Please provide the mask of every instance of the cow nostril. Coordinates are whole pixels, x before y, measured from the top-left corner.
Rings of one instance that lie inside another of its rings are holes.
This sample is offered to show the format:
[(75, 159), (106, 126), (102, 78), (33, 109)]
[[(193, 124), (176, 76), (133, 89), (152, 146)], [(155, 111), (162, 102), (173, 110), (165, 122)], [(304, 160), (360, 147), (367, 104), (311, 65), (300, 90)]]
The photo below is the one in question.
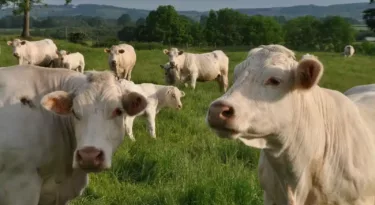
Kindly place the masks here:
[(233, 107), (232, 107), (227, 106), (223, 107), (223, 109), (221, 113), (221, 116), (227, 119), (233, 117), (234, 115), (234, 111)]
[(104, 160), (104, 152), (102, 151), (100, 151), (96, 157), (96, 160), (101, 162), (102, 161)]

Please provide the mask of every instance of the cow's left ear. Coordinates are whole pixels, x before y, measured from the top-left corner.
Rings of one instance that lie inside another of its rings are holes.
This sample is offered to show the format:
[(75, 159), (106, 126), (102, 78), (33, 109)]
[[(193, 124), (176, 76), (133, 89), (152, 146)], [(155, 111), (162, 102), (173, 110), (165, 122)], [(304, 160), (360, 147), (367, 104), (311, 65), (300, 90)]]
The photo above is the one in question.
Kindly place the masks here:
[(185, 52), (182, 50), (181, 50), (177, 53), (180, 55), (181, 55)]
[(185, 96), (185, 92), (184, 91), (180, 91), (181, 95), (181, 97), (184, 97)]
[(322, 76), (324, 71), (324, 67), (322, 63), (315, 56), (311, 55), (304, 55), (302, 59), (298, 64), (297, 68), (295, 72), (296, 82), (296, 88), (303, 89), (309, 89), (315, 85), (318, 84)]
[(41, 105), (47, 110), (56, 114), (61, 115), (68, 115), (71, 113), (73, 104), (73, 100), (74, 96), (72, 93), (68, 93), (64, 91), (55, 91), (45, 95), (41, 100)]
[(9, 46), (13, 45), (12, 41), (7, 41), (7, 45)]
[(26, 43), (26, 41), (21, 41), (21, 45), (25, 45)]
[(145, 97), (139, 93), (135, 92), (131, 92), (122, 96), (122, 105), (127, 115), (132, 116), (136, 115), (144, 110), (148, 104), (148, 103)]

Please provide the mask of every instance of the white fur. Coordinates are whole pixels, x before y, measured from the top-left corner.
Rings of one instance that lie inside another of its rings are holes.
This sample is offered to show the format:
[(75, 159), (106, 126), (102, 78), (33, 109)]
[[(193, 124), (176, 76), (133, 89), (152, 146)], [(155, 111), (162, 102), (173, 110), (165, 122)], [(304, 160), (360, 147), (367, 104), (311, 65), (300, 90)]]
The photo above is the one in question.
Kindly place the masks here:
[(63, 50), (61, 50), (58, 54), (60, 59), (62, 59), (61, 62), (62, 66), (70, 70), (74, 70), (79, 72), (84, 73), (85, 63), (84, 57), (81, 53), (77, 52), (73, 53), (68, 53), (67, 51)]
[[(134, 67), (136, 63), (136, 54), (134, 49), (133, 46), (126, 44), (120, 44), (118, 45), (114, 45), (109, 49), (105, 49), (105, 52), (108, 53), (108, 64), (110, 68), (115, 74), (117, 78), (122, 79), (131, 80), (131, 74)], [(111, 64), (114, 61), (116, 61), (116, 65)]]
[(354, 47), (350, 45), (348, 45), (344, 47), (344, 56), (347, 57), (352, 57), (354, 55), (355, 51)]

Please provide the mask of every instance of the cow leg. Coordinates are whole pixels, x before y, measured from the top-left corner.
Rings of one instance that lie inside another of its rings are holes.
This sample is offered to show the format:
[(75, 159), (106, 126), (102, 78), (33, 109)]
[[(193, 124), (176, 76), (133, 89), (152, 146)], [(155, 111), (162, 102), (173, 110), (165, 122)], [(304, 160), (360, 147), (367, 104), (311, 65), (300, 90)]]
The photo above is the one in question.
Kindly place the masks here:
[(40, 177), (37, 172), (37, 170), (17, 170), (17, 173), (7, 175), (9, 176), (3, 177), (6, 174), (0, 175), (1, 183), (2, 181), (0, 192), (0, 205), (38, 205), (39, 201), (41, 186), (42, 182)]
[(80, 65), (80, 72), (83, 73), (84, 73), (85, 64), (84, 63)]
[(194, 73), (191, 75), (190, 84), (193, 89), (194, 90), (195, 90), (197, 78), (198, 78), (198, 74), (196, 73), (197, 74)]
[(133, 124), (135, 117), (130, 116), (126, 116), (125, 119), (125, 131), (126, 133), (132, 141), (136, 141), (135, 140), (132, 129), (133, 125)]
[(58, 205), (67, 205), (69, 201), (79, 196), (81, 196), (84, 190), (87, 185), (89, 180), (88, 175), (81, 170), (76, 168), (73, 172), (71, 177), (70, 177), (62, 183), (59, 187), (59, 189), (57, 195), (57, 199)]
[(132, 70), (129, 70), (127, 73), (126, 80), (130, 81), (131, 79), (131, 74)]
[(226, 75), (221, 75), (222, 91), (225, 92), (227, 91), (228, 83), (228, 76)]
[(156, 112), (153, 111), (147, 114), (148, 128), (149, 134), (150, 134), (152, 138), (156, 138), (156, 126), (155, 124)]

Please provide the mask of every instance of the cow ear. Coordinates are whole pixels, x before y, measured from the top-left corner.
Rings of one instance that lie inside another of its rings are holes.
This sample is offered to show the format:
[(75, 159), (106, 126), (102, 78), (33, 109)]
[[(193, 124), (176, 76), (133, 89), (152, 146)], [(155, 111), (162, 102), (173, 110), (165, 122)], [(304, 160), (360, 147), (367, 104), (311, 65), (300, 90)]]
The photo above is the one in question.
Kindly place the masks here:
[(109, 53), (111, 51), (107, 48), (105, 48), (104, 51), (105, 53)]
[(55, 91), (45, 95), (41, 100), (41, 105), (47, 110), (56, 114), (61, 115), (68, 115), (71, 113), (73, 104), (73, 98), (74, 98), (73, 94), (65, 92), (66, 91)]
[(312, 55), (304, 55), (302, 59), (298, 64), (295, 74), (296, 78), (296, 87), (300, 89), (309, 89), (315, 85), (318, 84), (323, 74), (324, 68), (323, 64), (314, 56)]
[(71, 53), (68, 51), (67, 50), (66, 55), (69, 55)]
[(11, 46), (12, 45), (13, 45), (12, 41), (7, 41), (7, 45)]
[(26, 43), (26, 41), (21, 41), (21, 45), (25, 45)]
[(184, 97), (185, 96), (185, 92), (184, 91), (180, 91), (181, 95), (181, 97)]
[(148, 103), (145, 97), (142, 95), (138, 93), (134, 92), (130, 92), (130, 93), (123, 95), (122, 101), (122, 105), (127, 115), (132, 116), (136, 115), (144, 110), (148, 104)]
[(119, 52), (120, 54), (121, 52), (121, 54), (125, 52), (125, 50), (124, 49), (120, 49)]
[(181, 50), (177, 53), (180, 55), (181, 55), (185, 52), (182, 50)]
[(163, 53), (167, 55), (169, 54), (169, 51), (166, 49), (165, 50), (164, 48)]

